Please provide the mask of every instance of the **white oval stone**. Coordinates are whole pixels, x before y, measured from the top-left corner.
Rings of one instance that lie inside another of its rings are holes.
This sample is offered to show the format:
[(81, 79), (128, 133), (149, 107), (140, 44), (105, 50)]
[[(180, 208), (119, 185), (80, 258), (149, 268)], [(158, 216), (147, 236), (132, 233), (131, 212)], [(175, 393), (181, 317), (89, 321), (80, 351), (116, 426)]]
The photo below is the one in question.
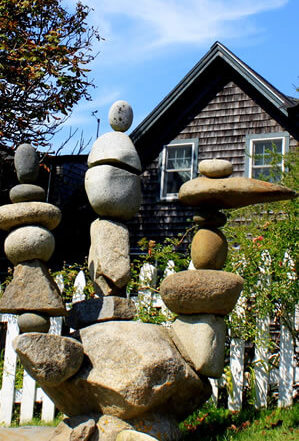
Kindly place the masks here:
[(97, 139), (93, 145), (88, 158), (88, 167), (91, 167), (102, 164), (112, 164), (117, 166), (117, 164), (126, 165), (132, 168), (139, 173), (141, 170), (141, 163), (137, 152), (130, 138), (126, 134), (119, 132), (108, 132)]
[(212, 159), (210, 160), (204, 160), (199, 163), (199, 172), (203, 175), (212, 178), (221, 178), (229, 176), (232, 174), (233, 168), (232, 164), (230, 161), (221, 159)]
[(36, 226), (26, 226), (17, 229), (10, 233), (5, 240), (4, 247), (5, 253), (8, 259), (15, 265), (21, 262), (36, 259), (44, 261), (48, 261), (54, 252), (55, 246), (55, 241), (54, 237), (50, 231), (42, 227)]
[(140, 177), (134, 174), (110, 165), (98, 165), (87, 170), (85, 177), (85, 189), (90, 203), (95, 212), (101, 217), (105, 217), (126, 220), (132, 218), (139, 209), (141, 201), (141, 190)]
[(116, 131), (124, 132), (129, 129), (132, 123), (133, 119), (133, 111), (131, 106), (126, 101), (120, 100), (112, 104), (108, 115), (110, 126)]

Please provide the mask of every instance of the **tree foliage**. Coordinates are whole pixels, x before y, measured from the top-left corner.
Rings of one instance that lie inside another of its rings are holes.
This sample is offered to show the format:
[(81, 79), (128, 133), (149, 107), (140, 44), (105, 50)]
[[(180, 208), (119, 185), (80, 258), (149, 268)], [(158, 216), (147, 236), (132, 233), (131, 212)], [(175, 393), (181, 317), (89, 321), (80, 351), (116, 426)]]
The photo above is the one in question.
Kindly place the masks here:
[(0, 0), (0, 146), (16, 146), (21, 142), (30, 142), (34, 145), (44, 146), (67, 116), (75, 105), (81, 98), (90, 99), (88, 88), (92, 83), (88, 77), (89, 70), (87, 66), (95, 57), (91, 49), (92, 42), (95, 38), (100, 39), (96, 29), (87, 26), (86, 19), (91, 9), (79, 3), (75, 6), (75, 10), (72, 14), (62, 7), (60, 0)]

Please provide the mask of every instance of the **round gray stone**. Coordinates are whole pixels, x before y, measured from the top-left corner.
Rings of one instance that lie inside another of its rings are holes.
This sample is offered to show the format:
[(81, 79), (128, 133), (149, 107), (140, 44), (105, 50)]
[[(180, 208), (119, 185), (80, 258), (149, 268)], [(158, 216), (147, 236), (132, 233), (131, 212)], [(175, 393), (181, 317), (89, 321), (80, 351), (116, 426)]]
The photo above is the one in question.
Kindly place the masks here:
[(50, 327), (50, 318), (39, 314), (33, 313), (24, 313), (18, 317), (18, 324), (21, 333), (32, 332), (34, 332), (47, 333)]
[(227, 160), (219, 159), (212, 159), (210, 160), (204, 160), (199, 163), (199, 172), (203, 175), (212, 178), (223, 178), (231, 175), (233, 170), (233, 167), (231, 162)]
[(97, 139), (94, 144), (88, 157), (88, 167), (91, 167), (102, 164), (112, 164), (116, 166), (119, 164), (127, 166), (133, 169), (132, 171), (139, 174), (141, 171), (141, 163), (137, 152), (131, 140), (126, 134), (119, 132), (108, 132)]
[(124, 132), (129, 129), (132, 123), (133, 119), (133, 111), (131, 106), (126, 101), (120, 100), (113, 103), (109, 111), (108, 117), (109, 121), (111, 127), (116, 131)]
[(129, 220), (136, 214), (139, 209), (141, 201), (141, 190), (140, 177), (134, 174), (110, 165), (100, 165), (91, 168), (86, 172), (85, 179), (85, 188), (90, 203), (95, 212), (101, 217), (105, 217), (125, 220)]
[(20, 184), (15, 186), (10, 190), (9, 195), (11, 202), (15, 203), (35, 201), (45, 201), (46, 197), (45, 190), (41, 187), (36, 185), (30, 184)]
[(9, 230), (12, 228), (25, 225), (30, 225), (39, 224), (51, 230), (57, 227), (61, 219), (61, 212), (59, 208), (51, 204), (43, 202), (21, 202), (16, 204), (8, 204), (0, 207), (0, 229), (5, 230)]
[(44, 261), (48, 261), (54, 252), (55, 246), (55, 241), (54, 237), (50, 231), (42, 227), (36, 226), (26, 226), (17, 229), (10, 233), (5, 240), (4, 247), (5, 253), (8, 259), (15, 265), (21, 262), (37, 259)]
[(37, 153), (35, 148), (29, 144), (22, 144), (15, 150), (14, 163), (17, 174), (18, 180), (22, 183), (30, 183), (35, 182), (38, 176), (39, 172), (39, 157)]

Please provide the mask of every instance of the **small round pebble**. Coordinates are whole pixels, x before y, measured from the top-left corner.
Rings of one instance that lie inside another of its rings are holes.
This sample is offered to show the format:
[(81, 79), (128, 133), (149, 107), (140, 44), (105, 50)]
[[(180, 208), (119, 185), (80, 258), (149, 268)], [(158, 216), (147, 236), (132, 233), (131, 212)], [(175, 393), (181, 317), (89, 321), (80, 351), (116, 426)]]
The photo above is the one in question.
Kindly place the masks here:
[(124, 132), (130, 128), (133, 120), (133, 111), (131, 106), (126, 101), (120, 100), (112, 104), (108, 115), (110, 126), (116, 131)]
[(212, 159), (210, 160), (204, 160), (199, 163), (199, 172), (203, 175), (210, 178), (223, 178), (231, 175), (233, 170), (233, 167), (231, 162), (227, 160), (219, 159)]
[(20, 184), (15, 186), (10, 190), (9, 195), (11, 202), (14, 203), (26, 202), (35, 201), (45, 201), (46, 197), (45, 190), (41, 187), (36, 185), (30, 184)]
[(18, 179), (20, 183), (30, 183), (35, 182), (38, 176), (39, 172), (39, 157), (37, 153), (35, 148), (29, 144), (22, 144), (15, 150), (14, 163), (17, 174)]
[(18, 317), (18, 324), (21, 333), (34, 332), (47, 333), (50, 327), (50, 318), (39, 314), (33, 313), (24, 313)]

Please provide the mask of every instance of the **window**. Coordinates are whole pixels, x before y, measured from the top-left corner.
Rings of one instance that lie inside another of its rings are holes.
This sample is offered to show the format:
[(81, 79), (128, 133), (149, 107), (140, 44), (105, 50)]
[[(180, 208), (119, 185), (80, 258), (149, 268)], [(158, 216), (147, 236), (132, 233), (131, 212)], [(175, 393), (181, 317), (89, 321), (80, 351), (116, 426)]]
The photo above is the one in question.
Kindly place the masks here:
[(180, 188), (183, 183), (195, 177), (197, 168), (198, 140), (195, 139), (191, 140), (177, 140), (165, 146), (162, 153), (162, 163), (161, 186), (160, 197), (165, 200), (176, 199)]
[[(245, 170), (246, 176), (256, 179), (261, 179), (273, 181), (277, 181), (280, 179), (281, 173), (284, 169), (284, 162), (283, 157), (288, 150), (289, 144), (289, 135), (286, 131), (281, 133), (274, 133), (259, 135), (247, 135), (246, 140), (246, 161)], [(273, 167), (273, 156), (271, 152), (277, 154), (277, 162), (275, 162), (275, 170)]]

